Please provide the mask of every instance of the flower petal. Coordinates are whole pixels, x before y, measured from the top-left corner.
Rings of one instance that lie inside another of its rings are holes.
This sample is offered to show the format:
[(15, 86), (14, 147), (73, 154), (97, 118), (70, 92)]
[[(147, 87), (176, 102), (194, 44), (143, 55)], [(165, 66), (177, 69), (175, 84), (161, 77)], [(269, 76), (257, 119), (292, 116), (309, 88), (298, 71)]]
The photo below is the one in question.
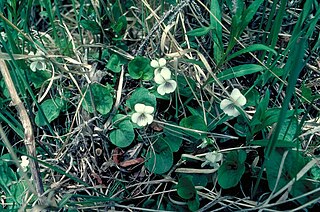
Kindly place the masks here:
[(30, 69), (34, 72), (36, 72), (37, 68), (37, 63), (38, 63), (36, 60), (34, 63), (33, 61), (30, 65)]
[(172, 79), (171, 78), (171, 72), (168, 68), (164, 67), (165, 68), (162, 68), (160, 73), (162, 77), (166, 80)]
[(234, 88), (231, 94), (231, 97), (234, 101), (236, 105), (240, 106), (240, 107), (246, 104), (246, 99), (241, 93), (239, 90), (240, 89), (235, 88), (235, 90)]
[(229, 116), (236, 117), (241, 114), (239, 112), (233, 105), (234, 104), (231, 104), (227, 106), (224, 110), (224, 112)]
[(164, 58), (160, 58), (158, 61), (159, 66), (162, 67), (166, 65), (166, 60)]
[(160, 66), (158, 61), (156, 60), (152, 60), (150, 64), (153, 68), (159, 68)]
[(246, 103), (246, 98), (242, 95), (240, 96), (239, 97), (236, 101), (236, 104), (239, 106), (244, 106)]
[(233, 102), (227, 99), (223, 99), (225, 100), (222, 100), (220, 104), (220, 108), (223, 110), (225, 110), (225, 107), (226, 109), (229, 105), (233, 104)]
[(154, 112), (154, 107), (150, 106), (145, 106), (144, 112), (146, 114), (144, 115), (151, 114)]
[(177, 86), (177, 83), (173, 80), (168, 80), (164, 85), (165, 89), (165, 93), (170, 93), (174, 92)]
[(154, 76), (159, 75), (161, 70), (161, 68), (156, 68), (154, 71)]
[(145, 109), (146, 106), (144, 104), (138, 103), (136, 104), (135, 104), (134, 108), (136, 112), (140, 113), (144, 113)]
[(157, 89), (157, 92), (161, 95), (165, 95), (166, 94), (165, 89), (165, 83), (164, 83), (160, 85), (159, 85)]
[(153, 116), (149, 114), (145, 114), (146, 119), (148, 124), (151, 124), (153, 121)]
[(141, 114), (138, 118), (137, 123), (138, 126), (146, 126), (148, 122), (148, 118), (145, 114)]
[(133, 123), (137, 123), (140, 115), (142, 114), (140, 113), (133, 113), (131, 117), (131, 119)]
[(157, 84), (161, 84), (165, 83), (165, 80), (161, 74), (156, 74), (154, 78), (154, 80)]

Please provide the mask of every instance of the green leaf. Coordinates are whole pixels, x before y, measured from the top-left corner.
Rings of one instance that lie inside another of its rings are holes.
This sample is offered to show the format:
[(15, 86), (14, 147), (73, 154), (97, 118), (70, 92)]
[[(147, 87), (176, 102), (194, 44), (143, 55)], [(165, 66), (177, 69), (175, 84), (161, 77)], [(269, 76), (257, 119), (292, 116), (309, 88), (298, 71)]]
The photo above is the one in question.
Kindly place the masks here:
[[(57, 102), (56, 102), (51, 99), (48, 99), (46, 100), (40, 104), (40, 106), (43, 112), (49, 123), (56, 119), (59, 115), (61, 110), (61, 105), (57, 104)], [(45, 126), (46, 125), (44, 117), (38, 112), (36, 115), (35, 120), (36, 125), (39, 127)]]
[(127, 106), (132, 110), (134, 110), (134, 106), (138, 103), (142, 103), (146, 105), (147, 106), (151, 106), (155, 108), (156, 108), (156, 103), (157, 103), (155, 95), (150, 93), (146, 88), (137, 88), (132, 94), (130, 98), (127, 101)]
[(0, 161), (0, 185), (6, 187), (13, 183), (11, 182), (17, 181), (17, 177), (14, 171), (9, 167), (8, 168), (8, 164), (2, 161)]
[(80, 23), (81, 26), (85, 29), (93, 33), (93, 34), (97, 34), (101, 33), (101, 29), (99, 25), (98, 26), (97, 22), (89, 20), (81, 20)]
[(148, 80), (152, 79), (154, 74), (153, 68), (150, 65), (150, 60), (146, 58), (139, 56), (138, 56), (133, 59), (133, 60), (129, 62), (128, 66), (128, 70), (129, 74), (133, 79), (137, 79)]
[(184, 177), (180, 178), (178, 183), (177, 186), (177, 192), (180, 197), (186, 200), (188, 200), (195, 197), (196, 193), (196, 190), (194, 185), (192, 181), (189, 177)]
[(113, 31), (118, 35), (123, 35), (125, 33), (127, 26), (127, 21), (125, 16), (123, 15), (118, 19), (117, 19), (115, 24), (112, 27)]
[(119, 73), (121, 70), (121, 65), (124, 63), (121, 63), (121, 62), (118, 55), (116, 54), (112, 54), (109, 59), (108, 64), (107, 62), (106, 68), (114, 72), (115, 73)]
[(29, 190), (25, 181), (20, 181), (16, 183), (15, 183), (10, 186), (10, 191), (12, 195), (12, 196), (18, 204), (23, 204), (25, 195), (26, 195), (27, 190)]
[(158, 139), (153, 145), (153, 146), (149, 148), (146, 157), (145, 167), (150, 171), (156, 174), (163, 174), (168, 171), (169, 171), (171, 167), (173, 164), (173, 155), (172, 151), (169, 146), (165, 141)]
[(134, 139), (135, 136), (133, 126), (130, 120), (123, 115), (119, 114), (113, 118), (114, 127), (116, 128), (116, 129), (110, 132), (110, 141), (115, 145), (121, 148), (122, 148), (126, 147), (130, 145)]
[(306, 85), (302, 85), (301, 88), (300, 87), (302, 94), (301, 92), (302, 96), (306, 99), (301, 98), (302, 103), (303, 102), (307, 102), (306, 100), (310, 101), (311, 102), (313, 97), (311, 88), (309, 87), (304, 86)]
[(268, 51), (274, 53), (276, 56), (277, 54), (277, 52), (273, 49), (269, 47), (262, 44), (254, 44), (252, 45), (251, 45), (232, 54), (233, 55), (228, 56), (227, 61), (228, 61), (245, 53), (257, 51)]
[(193, 97), (193, 95), (192, 91), (195, 92), (196, 92), (196, 86), (195, 82), (191, 78), (183, 76), (178, 75), (177, 78), (177, 85), (178, 83), (177, 89), (179, 90), (179, 94), (186, 97)]
[(291, 117), (293, 118), (288, 119), (287, 118), (281, 127), (281, 131), (280, 129), (278, 140), (288, 141), (292, 143), (295, 137), (296, 132), (298, 129), (298, 122), (296, 118), (295, 117)]
[(176, 131), (175, 128), (169, 126), (165, 126), (164, 129), (164, 134), (166, 135), (163, 139), (167, 142), (173, 152), (177, 152), (181, 146), (182, 142), (183, 142), (182, 135), (178, 134), (180, 133)]
[[(271, 191), (275, 190), (276, 193), (279, 190), (294, 178), (295, 178), (297, 173), (305, 166), (306, 162), (305, 160), (300, 153), (296, 151), (290, 150), (289, 151), (282, 167), (283, 169), (281, 170), (281, 163), (283, 156), (283, 150), (277, 149), (279, 150), (274, 150), (270, 155), (269, 159), (267, 159), (265, 163), (266, 169), (267, 178), (269, 187)], [(279, 171), (281, 171), (281, 173), (279, 180), (278, 179)], [(276, 184), (278, 186), (275, 188)]]
[(197, 211), (199, 209), (200, 205), (199, 197), (197, 193), (196, 194), (195, 198), (194, 198), (190, 200), (188, 200), (187, 204), (190, 211)]
[[(206, 134), (201, 133), (192, 131), (192, 130), (196, 130), (200, 131), (207, 132), (207, 127), (202, 117), (200, 116), (193, 116), (195, 115), (184, 118), (181, 120), (179, 125), (182, 127), (186, 128), (188, 129), (184, 130), (185, 134), (186, 134), (193, 137), (198, 139), (206, 137)], [(186, 130), (189, 129), (191, 130)]]
[(241, 179), (241, 178), (245, 171), (245, 166), (244, 162), (246, 158), (246, 152), (242, 150), (238, 151), (240, 152), (234, 151), (229, 152), (226, 158), (226, 159), (220, 167), (218, 171), (218, 182), (220, 186), (224, 189), (232, 188), (233, 187), (237, 185)]
[[(109, 88), (99, 83), (92, 83), (89, 88), (89, 89), (91, 89), (91, 93), (90, 90), (87, 91), (83, 101), (82, 104), (83, 108), (87, 111), (91, 113), (95, 112), (94, 111), (94, 106), (96, 107), (95, 108), (100, 114), (105, 115), (110, 112), (111, 109), (113, 104), (113, 97)], [(85, 92), (84, 88), (81, 92)], [(92, 98), (94, 104), (92, 103), (91, 98)], [(91, 97), (90, 93), (93, 95)]]
[(186, 34), (189, 36), (203, 36), (209, 33), (212, 28), (210, 27), (200, 27), (202, 28), (198, 28), (187, 32)]
[(246, 64), (244, 65), (240, 65), (223, 71), (218, 74), (217, 75), (218, 79), (222, 81), (244, 76), (250, 74), (252, 74), (257, 72), (261, 72), (266, 69), (262, 66), (254, 64)]
[[(210, 28), (212, 28), (212, 36), (214, 43), (214, 47), (213, 45), (214, 51), (214, 58), (217, 64), (220, 64), (223, 53), (222, 34), (222, 27), (221, 23), (222, 17), (221, 8), (218, 0), (211, 0), (210, 9), (210, 10), (213, 15), (210, 14)], [(214, 18), (213, 16), (214, 14)]]
[(29, 72), (30, 76), (30, 80), (33, 84), (36, 89), (40, 88), (47, 80), (51, 78), (51, 73), (45, 70), (38, 70), (35, 72), (31, 71)]

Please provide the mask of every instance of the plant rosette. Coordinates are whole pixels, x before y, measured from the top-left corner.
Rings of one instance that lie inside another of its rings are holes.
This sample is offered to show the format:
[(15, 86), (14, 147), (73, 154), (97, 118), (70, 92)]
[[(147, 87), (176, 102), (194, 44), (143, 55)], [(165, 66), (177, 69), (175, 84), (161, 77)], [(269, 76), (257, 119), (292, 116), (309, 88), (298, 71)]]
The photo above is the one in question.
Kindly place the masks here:
[(246, 103), (246, 99), (236, 87), (232, 92), (230, 96), (230, 99), (225, 99), (221, 101), (220, 106), (220, 107), (224, 112), (226, 114), (229, 116), (234, 117), (236, 117), (241, 114), (240, 113), (237, 108), (237, 107), (241, 107), (245, 105)]

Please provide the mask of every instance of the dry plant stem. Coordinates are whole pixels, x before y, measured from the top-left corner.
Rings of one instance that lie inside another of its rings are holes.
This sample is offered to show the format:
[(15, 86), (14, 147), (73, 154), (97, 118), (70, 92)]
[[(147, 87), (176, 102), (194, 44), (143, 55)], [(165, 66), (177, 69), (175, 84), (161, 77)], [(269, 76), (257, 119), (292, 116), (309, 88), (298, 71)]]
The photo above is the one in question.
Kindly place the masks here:
[[(27, 113), (26, 109), (23, 104), (19, 97), (13, 82), (6, 64), (4, 60), (0, 59), (0, 66), (1, 72), (9, 92), (12, 100), (12, 104), (16, 107), (21, 122), (24, 129), (24, 143), (26, 147), (28, 154), (33, 157), (36, 157), (35, 144), (34, 136), (31, 122)], [(35, 183), (36, 191), (41, 203), (41, 198), (40, 198), (43, 193), (43, 185), (42, 180), (39, 173), (39, 166), (36, 160), (30, 158), (30, 165), (32, 177)]]

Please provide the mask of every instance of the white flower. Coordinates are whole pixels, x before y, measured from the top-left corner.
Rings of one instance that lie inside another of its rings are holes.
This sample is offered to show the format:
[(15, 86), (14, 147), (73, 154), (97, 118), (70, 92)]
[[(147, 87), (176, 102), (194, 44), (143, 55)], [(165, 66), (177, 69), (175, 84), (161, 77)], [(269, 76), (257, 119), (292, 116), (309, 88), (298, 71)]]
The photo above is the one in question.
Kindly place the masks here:
[(161, 69), (160, 73), (156, 74), (155, 75), (154, 79), (157, 84), (159, 84), (158, 89), (157, 87), (157, 92), (161, 95), (163, 95), (174, 92), (177, 86), (177, 83), (173, 80), (171, 78), (171, 72), (169, 69), (165, 68), (164, 68), (162, 69)]
[(35, 55), (34, 52), (30, 52), (28, 55), (33, 56), (37, 56), (39, 57), (34, 58), (30, 58), (31, 61), (33, 61), (30, 65), (30, 69), (34, 72), (36, 72), (38, 70), (46, 70), (46, 64), (44, 58), (43, 58), (39, 56), (44, 56), (45, 55), (42, 51), (38, 50), (37, 51)]
[(217, 163), (220, 162), (222, 160), (223, 156), (222, 154), (215, 151), (207, 153), (206, 153), (205, 157), (206, 161), (200, 165), (202, 166), (200, 167), (204, 167), (204, 166), (209, 164), (211, 166), (215, 168), (218, 168), (220, 165)]
[(143, 104), (139, 103), (135, 105), (134, 108), (136, 112), (132, 114), (131, 118), (132, 122), (136, 123), (139, 126), (146, 126), (147, 124), (151, 124), (153, 121), (153, 117), (152, 113), (154, 112), (154, 108), (151, 106), (147, 106)]
[(235, 105), (239, 107), (244, 106), (246, 103), (246, 99), (236, 87), (232, 92), (230, 96), (231, 96), (231, 99), (224, 99), (220, 104), (220, 108), (229, 116), (237, 117), (240, 113), (235, 106)]
[(22, 168), (24, 172), (27, 171), (27, 167), (29, 166), (29, 161), (27, 156), (21, 156), (21, 160), (22, 160), (20, 165), (21, 165)]
[(157, 76), (155, 75), (160, 74), (161, 70), (166, 69), (167, 71), (171, 71), (165, 66), (166, 64), (166, 60), (163, 58), (158, 59), (160, 60), (152, 60), (150, 64), (154, 69), (155, 67), (154, 75)]

